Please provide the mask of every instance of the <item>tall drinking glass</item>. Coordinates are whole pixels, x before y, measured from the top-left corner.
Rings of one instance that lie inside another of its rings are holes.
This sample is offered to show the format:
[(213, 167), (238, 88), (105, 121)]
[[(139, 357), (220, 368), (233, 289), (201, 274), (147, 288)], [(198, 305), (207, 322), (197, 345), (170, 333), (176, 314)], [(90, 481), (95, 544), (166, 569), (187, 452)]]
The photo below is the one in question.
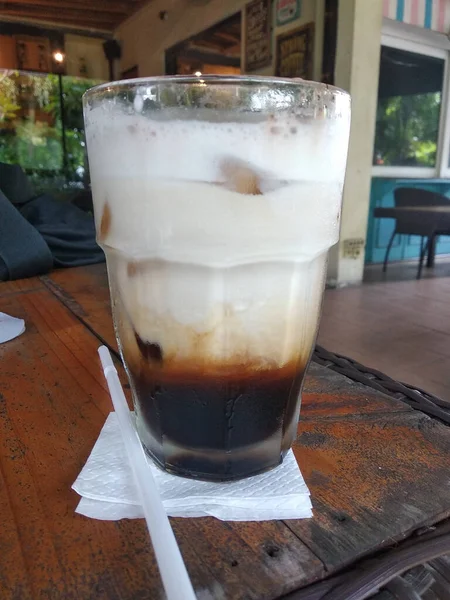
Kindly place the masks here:
[(153, 78), (111, 83), (94, 88), (84, 95), (84, 113), (98, 240), (106, 254), (116, 336), (132, 389), (139, 435), (148, 453), (159, 466), (175, 474), (213, 480), (244, 478), (279, 465), (296, 436), (302, 383), (318, 330), (328, 250), (338, 239), (341, 200), (349, 134), (350, 100), (346, 92), (316, 83), (268, 78), (210, 76)]

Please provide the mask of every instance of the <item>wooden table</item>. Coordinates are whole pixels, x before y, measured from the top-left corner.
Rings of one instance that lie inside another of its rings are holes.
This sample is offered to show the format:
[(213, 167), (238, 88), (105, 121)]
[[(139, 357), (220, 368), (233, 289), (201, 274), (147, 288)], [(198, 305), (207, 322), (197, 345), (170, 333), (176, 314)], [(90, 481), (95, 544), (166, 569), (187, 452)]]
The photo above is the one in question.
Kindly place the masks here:
[[(161, 583), (143, 520), (108, 522), (92, 520), (73, 513), (80, 497), (70, 489), (88, 456), (112, 407), (96, 353), (101, 341), (116, 351), (105, 270), (103, 265), (55, 272), (50, 276), (0, 284), (0, 311), (25, 319), (27, 330), (21, 337), (0, 346), (1, 369), (0, 374), (0, 599), (5, 600), (76, 599), (141, 600), (162, 598)], [(170, 519), (199, 598), (272, 600), (309, 585), (354, 563), (362, 557), (411, 535), (414, 531), (450, 516), (450, 428), (394, 399), (352, 381), (324, 367), (312, 364), (306, 381), (302, 414), (294, 451), (312, 493), (314, 519), (253, 523), (225, 523), (212, 518)]]

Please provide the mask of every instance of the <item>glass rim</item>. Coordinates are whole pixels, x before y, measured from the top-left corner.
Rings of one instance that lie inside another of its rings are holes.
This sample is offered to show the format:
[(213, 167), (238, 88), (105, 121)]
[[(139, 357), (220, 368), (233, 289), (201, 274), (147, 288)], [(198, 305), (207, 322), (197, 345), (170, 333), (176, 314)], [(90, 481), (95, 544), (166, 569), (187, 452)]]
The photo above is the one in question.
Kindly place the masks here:
[(341, 88), (329, 84), (298, 78), (284, 78), (272, 76), (232, 75), (215, 75), (211, 74), (198, 76), (194, 75), (168, 75), (144, 77), (119, 80), (107, 82), (94, 86), (86, 91), (83, 95), (84, 100), (103, 92), (118, 90), (122, 88), (131, 89), (138, 86), (145, 85), (176, 84), (193, 84), (204, 83), (220, 85), (248, 85), (248, 86), (261, 84), (270, 85), (275, 85), (280, 84), (287, 87), (309, 89), (314, 89), (320, 92), (326, 92), (350, 98), (350, 94)]

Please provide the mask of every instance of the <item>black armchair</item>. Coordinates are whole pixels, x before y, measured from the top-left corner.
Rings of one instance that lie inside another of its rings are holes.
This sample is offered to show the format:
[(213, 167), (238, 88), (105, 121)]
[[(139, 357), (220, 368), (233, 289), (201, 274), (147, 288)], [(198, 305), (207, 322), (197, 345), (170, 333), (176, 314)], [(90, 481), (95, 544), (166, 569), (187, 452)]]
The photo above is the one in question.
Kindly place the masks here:
[[(388, 244), (382, 270), (386, 272), (389, 255), (396, 234), (417, 235), (421, 237), (421, 245), (417, 279), (420, 279), (425, 255), (429, 251), (429, 266), (431, 266), (437, 235), (450, 235), (450, 212), (443, 217), (442, 212), (434, 211), (397, 210), (395, 214), (396, 225)], [(439, 193), (417, 188), (404, 188), (394, 190), (395, 209), (405, 209), (416, 207), (450, 207), (450, 199)]]

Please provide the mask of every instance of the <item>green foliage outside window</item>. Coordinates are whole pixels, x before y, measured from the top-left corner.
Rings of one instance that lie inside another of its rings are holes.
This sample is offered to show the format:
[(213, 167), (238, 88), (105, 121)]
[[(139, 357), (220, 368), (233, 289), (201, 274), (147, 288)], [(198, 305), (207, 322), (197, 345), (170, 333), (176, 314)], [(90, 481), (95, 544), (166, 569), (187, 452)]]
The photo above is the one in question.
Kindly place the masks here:
[(398, 96), (379, 99), (377, 110), (375, 153), (374, 163), (385, 165), (434, 167), (436, 160), (437, 144), (441, 97), (440, 93), (422, 94)]
[[(15, 164), (20, 164), (31, 176), (38, 190), (66, 187), (81, 187), (86, 181), (86, 161), (84, 129), (81, 98), (84, 92), (99, 82), (64, 75), (61, 79), (63, 95), (63, 111), (61, 110), (60, 83), (57, 75), (49, 74), (37, 74), (12, 71), (0, 71), (0, 161)], [(63, 137), (62, 116), (65, 126), (66, 155), (63, 157)]]

